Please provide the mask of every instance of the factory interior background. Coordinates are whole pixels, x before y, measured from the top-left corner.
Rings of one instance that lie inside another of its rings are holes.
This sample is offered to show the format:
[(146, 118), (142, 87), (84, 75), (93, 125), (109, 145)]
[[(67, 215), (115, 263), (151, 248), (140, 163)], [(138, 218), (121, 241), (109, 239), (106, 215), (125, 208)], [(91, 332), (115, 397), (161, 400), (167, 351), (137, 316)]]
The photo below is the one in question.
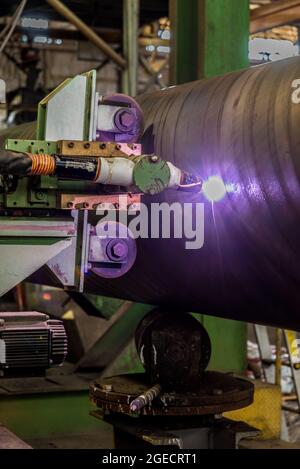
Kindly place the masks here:
[[(297, 280), (297, 232), (295, 219), (299, 205), (299, 179), (297, 117), (300, 80), (300, 0), (0, 0), (0, 10), (0, 362), (0, 449), (72, 449), (155, 448), (218, 448), (277, 449), (300, 448), (300, 328)], [(195, 202), (199, 191), (206, 197), (204, 240), (207, 252), (187, 250), (172, 240), (132, 240), (119, 216), (153, 200)], [(104, 202), (110, 204), (118, 231), (99, 242), (97, 214)], [(239, 175), (254, 183), (238, 207), (239, 181), (220, 179), (239, 160)], [(260, 188), (253, 181), (259, 177), (266, 192), (264, 209), (259, 210)], [(225, 258), (217, 231), (218, 223), (229, 230), (225, 237)], [(271, 230), (261, 230), (253, 246), (251, 235), (265, 225)], [(294, 255), (284, 258), (285, 244), (294, 249)], [(238, 215), (228, 226), (221, 216)], [(194, 165), (203, 157), (203, 175)], [(211, 156), (214, 172), (205, 172)], [(116, 201), (123, 193), (125, 209)], [(254, 226), (243, 236), (246, 223)], [(210, 244), (210, 235), (219, 242)], [(285, 188), (278, 193), (277, 183)], [(218, 174), (218, 160), (223, 168)]]

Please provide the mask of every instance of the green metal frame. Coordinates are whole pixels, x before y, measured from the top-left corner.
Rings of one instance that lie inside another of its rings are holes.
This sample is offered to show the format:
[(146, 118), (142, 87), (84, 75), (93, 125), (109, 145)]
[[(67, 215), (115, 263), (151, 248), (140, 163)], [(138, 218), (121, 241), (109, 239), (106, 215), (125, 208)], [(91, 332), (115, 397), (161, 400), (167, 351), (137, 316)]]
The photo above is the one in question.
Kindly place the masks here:
[[(56, 191), (58, 187), (58, 180), (54, 177), (43, 176), (35, 179), (34, 183), (28, 178), (19, 179), (17, 187), (15, 191), (5, 195), (5, 206), (8, 208), (22, 207), (23, 208), (56, 208)], [(35, 153), (49, 153), (47, 154), (57, 153), (57, 143), (43, 140), (13, 139), (7, 139), (5, 143), (5, 148), (11, 151)]]
[(203, 0), (199, 2), (199, 34), (198, 69), (198, 78), (222, 75), (228, 72), (248, 67), (249, 63), (248, 56), (249, 28), (249, 0)]
[(195, 80), (224, 74), (231, 71), (248, 67), (249, 16), (249, 0), (189, 0), (187, 9), (187, 0), (169, 0), (169, 5), (172, 28), (170, 68), (170, 84), (180, 84)]
[[(37, 125), (36, 138), (39, 140), (45, 140), (45, 129), (47, 114), (47, 106), (49, 101), (57, 94), (63, 89), (67, 87), (71, 83), (73, 79), (69, 78), (62, 83), (58, 86), (50, 93), (43, 99), (39, 102), (38, 109)], [(82, 138), (85, 140), (89, 140), (89, 129), (91, 113), (92, 99), (92, 93), (93, 87), (95, 83), (96, 77), (96, 70), (92, 70), (81, 75), (87, 78), (86, 84), (85, 105), (84, 137)]]
[(197, 49), (198, 41), (199, 19), (199, 0), (188, 0), (188, 6), (186, 0), (169, 0), (169, 8), (171, 23), (171, 28), (172, 32), (171, 39), (170, 72), (170, 85), (181, 84), (195, 80), (199, 78)]

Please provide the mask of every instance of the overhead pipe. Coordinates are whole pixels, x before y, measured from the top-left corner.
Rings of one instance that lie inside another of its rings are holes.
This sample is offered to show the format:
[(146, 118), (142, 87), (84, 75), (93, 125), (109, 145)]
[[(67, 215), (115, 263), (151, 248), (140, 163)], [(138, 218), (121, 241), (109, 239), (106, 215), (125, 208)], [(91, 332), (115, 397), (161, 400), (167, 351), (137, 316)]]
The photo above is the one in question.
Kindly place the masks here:
[(276, 2), (253, 9), (250, 14), (250, 33), (255, 34), (264, 31), (269, 30), (276, 27), (287, 25), (299, 22), (300, 18), (300, 0), (281, 0)]
[(107, 56), (123, 69), (125, 69), (127, 65), (126, 60), (119, 54), (100, 37), (85, 23), (76, 15), (65, 5), (59, 0), (47, 0), (48, 4), (52, 6), (56, 11), (64, 17), (80, 31), (86, 38), (103, 52)]

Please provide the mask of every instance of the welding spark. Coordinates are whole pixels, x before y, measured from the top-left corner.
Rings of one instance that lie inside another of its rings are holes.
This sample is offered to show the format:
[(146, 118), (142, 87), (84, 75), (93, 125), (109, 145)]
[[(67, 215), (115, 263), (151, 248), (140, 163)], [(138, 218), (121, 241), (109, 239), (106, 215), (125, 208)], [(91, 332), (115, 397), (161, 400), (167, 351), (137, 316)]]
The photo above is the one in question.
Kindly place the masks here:
[(202, 190), (204, 195), (208, 201), (212, 202), (216, 202), (220, 201), (224, 198), (227, 193), (236, 192), (235, 184), (225, 184), (222, 178), (218, 176), (211, 176), (203, 183)]

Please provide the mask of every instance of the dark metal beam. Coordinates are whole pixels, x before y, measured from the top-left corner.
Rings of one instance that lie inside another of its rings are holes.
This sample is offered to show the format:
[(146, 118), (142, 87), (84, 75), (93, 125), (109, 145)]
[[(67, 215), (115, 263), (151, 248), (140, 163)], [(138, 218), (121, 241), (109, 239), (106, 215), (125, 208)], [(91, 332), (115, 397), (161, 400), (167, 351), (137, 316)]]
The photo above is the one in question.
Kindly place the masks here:
[(147, 313), (153, 308), (153, 306), (134, 303), (125, 300), (118, 310), (110, 320), (110, 326), (100, 338), (96, 342), (77, 365), (77, 370), (87, 369), (88, 370), (103, 370), (114, 361), (125, 348), (133, 337), (136, 328), (143, 317)]
[(139, 24), (140, 2), (139, 0), (123, 0), (123, 54), (126, 58), (127, 66), (123, 71), (122, 78), (122, 89), (123, 93), (133, 96), (137, 95), (138, 71), (138, 36)]
[(68, 296), (88, 315), (100, 318), (108, 319), (107, 318), (103, 312), (96, 307), (84, 294), (69, 290), (71, 291), (67, 291)]
[(286, 25), (300, 21), (300, 0), (281, 0), (281, 1), (265, 6), (252, 10), (250, 20), (250, 33), (253, 34), (281, 26)]
[(79, 30), (86, 38), (103, 52), (107, 56), (123, 69), (125, 69), (127, 64), (125, 59), (119, 54), (99, 36), (85, 23), (67, 7), (59, 0), (47, 0), (48, 3), (55, 9), (65, 18)]

